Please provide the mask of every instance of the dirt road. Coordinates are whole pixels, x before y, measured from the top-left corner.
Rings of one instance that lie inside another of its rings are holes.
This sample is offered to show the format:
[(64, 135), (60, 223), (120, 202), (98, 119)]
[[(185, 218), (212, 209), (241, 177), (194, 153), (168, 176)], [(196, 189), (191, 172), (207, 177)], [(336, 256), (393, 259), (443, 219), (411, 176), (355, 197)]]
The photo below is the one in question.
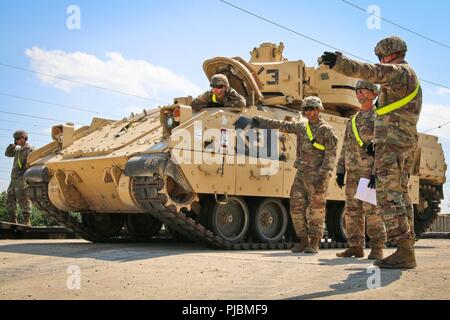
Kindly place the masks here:
[(294, 255), (287, 251), (246, 251), (238, 252), (212, 251), (193, 244), (96, 244), (75, 240), (21, 241), (3, 239), (0, 243), (0, 299), (421, 299), (450, 299), (450, 240), (422, 240), (417, 244), (418, 269), (410, 271), (378, 271), (367, 268), (373, 265), (368, 260), (336, 259), (335, 254), (340, 250), (323, 250), (317, 256)]

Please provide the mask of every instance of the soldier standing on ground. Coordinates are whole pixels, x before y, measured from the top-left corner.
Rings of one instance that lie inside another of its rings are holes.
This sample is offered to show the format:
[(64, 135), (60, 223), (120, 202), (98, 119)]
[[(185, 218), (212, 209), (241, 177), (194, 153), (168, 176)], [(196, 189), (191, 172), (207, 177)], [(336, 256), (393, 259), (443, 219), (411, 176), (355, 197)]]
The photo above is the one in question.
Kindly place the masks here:
[(401, 39), (395, 36), (380, 40), (375, 49), (375, 53), (380, 60), (380, 64), (372, 64), (357, 62), (346, 57), (341, 53), (325, 52), (321, 59), (323, 63), (339, 73), (382, 85), (382, 89), (379, 97), (379, 106), (376, 111), (375, 129), (374, 134), (377, 200), (379, 206), (383, 213), (389, 241), (394, 241), (397, 246), (396, 252), (385, 259), (376, 261), (375, 264), (381, 268), (398, 269), (411, 269), (417, 267), (411, 230), (408, 220), (401, 181), (405, 160), (411, 152), (417, 148), (418, 143), (417, 124), (422, 106), (422, 93), (417, 75), (405, 60), (408, 45)]
[(27, 185), (24, 176), (26, 169), (27, 160), (30, 153), (34, 151), (34, 147), (28, 144), (28, 136), (27, 132), (21, 130), (14, 133), (14, 143), (9, 145), (6, 149), (5, 156), (10, 157), (14, 157), (14, 161), (11, 176), (11, 181), (7, 191), (6, 204), (6, 209), (9, 215), (11, 223), (17, 223), (17, 203), (22, 210), (23, 218), (23, 224), (31, 226), (30, 220), (31, 212), (31, 203), (28, 196), (27, 189)]
[(228, 79), (225, 75), (221, 74), (217, 74), (212, 76), (210, 82), (211, 90), (206, 92), (193, 100), (191, 103), (191, 106), (194, 112), (200, 111), (201, 109), (210, 107), (211, 108), (220, 108), (227, 107), (244, 108), (246, 105), (246, 99), (230, 86)]
[(326, 202), (329, 180), (335, 165), (337, 148), (337, 138), (331, 126), (319, 117), (319, 113), (324, 110), (321, 100), (317, 97), (308, 97), (303, 100), (302, 105), (303, 112), (308, 121), (299, 123), (278, 121), (259, 117), (253, 119), (254, 127), (269, 129), (278, 129), (283, 132), (297, 134), (297, 158), (294, 164), (297, 172), (290, 194), (290, 211), (294, 227), (300, 242), (296, 244), (292, 250), (295, 253), (317, 253), (323, 234), (325, 218)]
[[(374, 161), (373, 136), (375, 117), (374, 105), (379, 92), (379, 86), (373, 84), (366, 81), (358, 81), (356, 85), (356, 94), (362, 110), (358, 113), (348, 122), (340, 158), (338, 163), (337, 172), (337, 184), (341, 189), (345, 186), (346, 201), (344, 213), (345, 229), (345, 234), (350, 248), (345, 251), (336, 255), (339, 257), (348, 258), (353, 257), (360, 258), (364, 257), (364, 249), (366, 229), (366, 225), (365, 221), (367, 216), (367, 233), (370, 239), (371, 252), (368, 258), (371, 260), (378, 260), (383, 258), (383, 250), (386, 240), (386, 231), (381, 213), (375, 205), (356, 199), (355, 196), (360, 179), (364, 178), (372, 180), (373, 188), (375, 183), (374, 166)], [(344, 183), (345, 174), (346, 179)]]

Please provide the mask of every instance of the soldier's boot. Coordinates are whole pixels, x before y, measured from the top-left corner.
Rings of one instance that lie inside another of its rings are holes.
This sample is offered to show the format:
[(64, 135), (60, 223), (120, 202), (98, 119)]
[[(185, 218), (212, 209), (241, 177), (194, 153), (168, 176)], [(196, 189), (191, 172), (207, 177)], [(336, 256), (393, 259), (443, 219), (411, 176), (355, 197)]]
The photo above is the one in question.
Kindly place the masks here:
[(291, 251), (294, 253), (302, 253), (309, 244), (309, 238), (307, 237), (301, 237), (300, 240), (300, 242), (295, 244)]
[(382, 260), (384, 258), (383, 249), (382, 247), (372, 247), (371, 251), (368, 257), (368, 260)]
[(318, 253), (319, 249), (319, 244), (320, 246), (321, 239), (316, 237), (311, 237), (308, 247), (305, 248), (304, 253), (313, 254), (314, 254)]
[(30, 227), (31, 227), (30, 214), (28, 214), (24, 213), (23, 216), (23, 220), (22, 224), (27, 226)]
[(358, 258), (363, 258), (364, 256), (364, 251), (362, 247), (351, 247), (346, 250), (346, 251), (339, 253), (336, 254), (337, 257), (344, 258), (349, 258), (353, 257)]
[(417, 267), (414, 249), (411, 240), (399, 240), (397, 244), (397, 250), (390, 256), (382, 260), (378, 260), (373, 264), (380, 268), (389, 269), (413, 269)]

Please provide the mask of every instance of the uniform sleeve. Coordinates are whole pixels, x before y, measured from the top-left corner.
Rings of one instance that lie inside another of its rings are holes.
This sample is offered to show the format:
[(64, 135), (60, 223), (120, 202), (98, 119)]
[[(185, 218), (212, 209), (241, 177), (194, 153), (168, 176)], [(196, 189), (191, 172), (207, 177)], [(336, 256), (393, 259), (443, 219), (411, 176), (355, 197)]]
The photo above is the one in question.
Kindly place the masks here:
[(259, 121), (263, 129), (278, 129), (283, 132), (296, 134), (300, 132), (301, 128), (301, 124), (299, 123), (293, 122), (289, 122), (277, 120), (274, 120), (256, 116), (255, 119)]
[(31, 146), (29, 147), (24, 150), (23, 151), (22, 155), (23, 159), (22, 159), (24, 164), (26, 164), (28, 161), (28, 157), (35, 149), (35, 148)]
[(227, 101), (224, 106), (227, 107), (231, 107), (242, 108), (246, 107), (246, 99), (235, 90), (233, 88), (229, 93), (229, 97), (227, 100)]
[(204, 93), (196, 98), (191, 102), (191, 106), (194, 112), (196, 112), (202, 109), (207, 107), (209, 102), (210, 102), (210, 91), (208, 91)]
[(6, 148), (5, 155), (7, 157), (15, 157), (16, 152), (15, 149), (15, 145), (11, 144)]
[(345, 159), (347, 151), (347, 149), (346, 151), (348, 144), (345, 142), (349, 141), (348, 138), (350, 127), (350, 121), (347, 125), (345, 134), (340, 156), (337, 167), (337, 173), (340, 174), (346, 174)]
[(336, 162), (337, 152), (337, 148), (338, 140), (335, 134), (331, 128), (327, 130), (325, 144), (325, 153), (321, 168), (319, 170), (319, 175), (323, 175), (330, 174), (333, 170), (335, 166)]
[(365, 80), (369, 82), (380, 84), (388, 84), (392, 82), (396, 81), (408, 71), (403, 67), (399, 65), (389, 64), (375, 64), (363, 63), (347, 58), (340, 53), (338, 53), (336, 64), (333, 70), (346, 76)]

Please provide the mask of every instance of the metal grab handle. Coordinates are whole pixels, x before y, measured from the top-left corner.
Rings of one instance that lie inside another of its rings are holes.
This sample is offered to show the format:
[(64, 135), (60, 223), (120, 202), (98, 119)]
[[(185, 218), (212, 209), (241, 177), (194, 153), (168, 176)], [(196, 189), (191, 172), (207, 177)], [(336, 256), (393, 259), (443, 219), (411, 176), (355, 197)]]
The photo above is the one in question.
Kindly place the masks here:
[(270, 180), (270, 176), (268, 175), (261, 175), (257, 176), (255, 175), (253, 170), (251, 170), (250, 173), (250, 179), (260, 180), (264, 178), (267, 178), (267, 180)]
[(218, 200), (218, 196), (216, 192), (214, 194), (216, 203), (220, 205), (227, 205), (229, 201), (228, 196), (228, 194), (226, 193), (224, 194), (225, 200), (226, 201), (220, 201)]
[(201, 165), (198, 165), (198, 169), (199, 171), (204, 173), (206, 175), (219, 175), (221, 174), (222, 168), (219, 168), (215, 171), (209, 171), (205, 169), (202, 168)]

